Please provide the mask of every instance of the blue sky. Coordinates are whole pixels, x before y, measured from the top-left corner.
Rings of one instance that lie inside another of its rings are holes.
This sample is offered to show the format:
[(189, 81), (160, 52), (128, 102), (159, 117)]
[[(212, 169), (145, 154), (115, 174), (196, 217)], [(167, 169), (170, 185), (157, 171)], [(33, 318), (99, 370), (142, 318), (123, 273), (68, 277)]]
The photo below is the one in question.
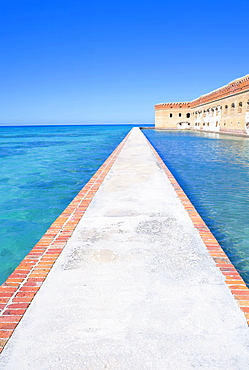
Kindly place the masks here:
[(127, 123), (154, 123), (154, 104), (162, 102), (191, 100), (223, 85), (234, 79), (249, 73), (248, 20), (248, 1), (205, 1), (164, 1), (156, 0), (152, 1), (128, 0), (124, 1), (30, 0), (0, 0), (0, 125), (36, 124)]

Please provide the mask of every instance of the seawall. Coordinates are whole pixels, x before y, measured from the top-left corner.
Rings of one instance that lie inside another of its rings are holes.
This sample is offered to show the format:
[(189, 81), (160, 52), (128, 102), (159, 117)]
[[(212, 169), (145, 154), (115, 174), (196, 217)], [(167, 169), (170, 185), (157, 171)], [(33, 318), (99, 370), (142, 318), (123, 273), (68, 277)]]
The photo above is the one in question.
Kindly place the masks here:
[(57, 220), (0, 289), (4, 301), (0, 318), (3, 350), (0, 359), (0, 369), (166, 369), (186, 369), (196, 367), (215, 369), (247, 368), (249, 364), (248, 331), (249, 292), (243, 281), (223, 251), (174, 178), (138, 128), (134, 128), (131, 132)]

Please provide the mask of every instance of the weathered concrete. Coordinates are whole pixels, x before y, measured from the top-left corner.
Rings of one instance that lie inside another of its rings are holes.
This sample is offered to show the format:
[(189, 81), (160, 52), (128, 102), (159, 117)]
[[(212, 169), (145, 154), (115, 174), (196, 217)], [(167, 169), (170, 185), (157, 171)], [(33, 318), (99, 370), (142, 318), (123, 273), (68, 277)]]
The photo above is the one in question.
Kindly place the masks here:
[(58, 260), (1, 355), (0, 368), (9, 370), (86, 369), (126, 369), (212, 369), (249, 369), (249, 333), (245, 318), (224, 282), (224, 278), (214, 264), (199, 236), (163, 171), (159, 167), (142, 133), (135, 128), (118, 158)]

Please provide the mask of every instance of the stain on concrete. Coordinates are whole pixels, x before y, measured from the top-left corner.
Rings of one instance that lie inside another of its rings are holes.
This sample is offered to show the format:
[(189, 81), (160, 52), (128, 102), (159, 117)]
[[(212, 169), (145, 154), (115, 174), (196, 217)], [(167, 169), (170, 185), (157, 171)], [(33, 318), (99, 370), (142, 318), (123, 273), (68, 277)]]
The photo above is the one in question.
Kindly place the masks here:
[(133, 211), (135, 210), (125, 209), (111, 209), (113, 210), (109, 210), (105, 215), (107, 217), (132, 217), (139, 216), (139, 212)]
[(155, 220), (157, 219), (140, 222), (136, 229), (136, 232), (139, 234), (155, 235), (163, 233), (166, 225), (172, 225), (176, 223), (176, 219), (172, 218), (168, 218), (165, 220), (161, 221)]
[(117, 259), (119, 257), (113, 253), (113, 251), (106, 249), (103, 250), (99, 250), (94, 252), (93, 254), (93, 258), (97, 261), (102, 263), (106, 263), (111, 262)]

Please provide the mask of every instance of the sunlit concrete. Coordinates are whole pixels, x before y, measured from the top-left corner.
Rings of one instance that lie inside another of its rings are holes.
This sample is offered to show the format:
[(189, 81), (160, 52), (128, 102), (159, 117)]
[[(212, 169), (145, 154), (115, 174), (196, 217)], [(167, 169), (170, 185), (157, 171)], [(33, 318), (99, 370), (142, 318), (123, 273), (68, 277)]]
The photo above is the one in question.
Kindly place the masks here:
[(120, 370), (161, 369), (244, 369), (249, 369), (249, 333), (245, 318), (226, 285), (223, 277), (212, 260), (165, 174), (160, 168), (145, 138), (138, 128), (134, 129), (118, 158), (48, 277), (1, 355), (0, 368), (10, 370), (87, 369), (91, 370), (110, 369)]

